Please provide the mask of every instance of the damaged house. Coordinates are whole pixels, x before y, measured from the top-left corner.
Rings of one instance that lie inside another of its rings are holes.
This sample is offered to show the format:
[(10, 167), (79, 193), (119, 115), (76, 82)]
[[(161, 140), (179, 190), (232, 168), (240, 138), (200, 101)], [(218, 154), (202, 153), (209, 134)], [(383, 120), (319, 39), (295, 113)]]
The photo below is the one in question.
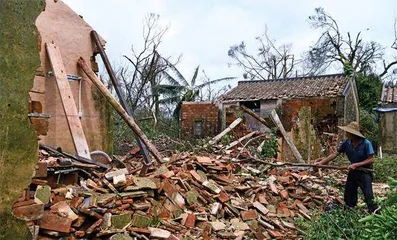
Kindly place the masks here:
[[(358, 110), (357, 93), (355, 82), (345, 75), (339, 74), (328, 75), (259, 81), (240, 81), (237, 86), (222, 97), (221, 102), (224, 116), (229, 107), (243, 105), (250, 109), (264, 119), (269, 118), (271, 112), (274, 108), (278, 113), (281, 121), (288, 135), (301, 154), (303, 159), (309, 162), (324, 155), (323, 151), (326, 151), (337, 144), (338, 129), (337, 126), (345, 124), (351, 121), (358, 119)], [(288, 145), (283, 140), (280, 147), (282, 160), (293, 160), (294, 157)], [(249, 127), (255, 131), (264, 127), (246, 113), (245, 117)]]
[(380, 128), (379, 141), (379, 145), (382, 149), (383, 152), (390, 154), (397, 154), (397, 92), (397, 84), (392, 81), (390, 82), (386, 82), (383, 86), (380, 103), (380, 107), (379, 107), (374, 110), (378, 113), (379, 119)]
[[(76, 13), (61, 1), (47, 0), (35, 0), (33, 1), (1, 1), (0, 6), (0, 23), (2, 27), (0, 38), (0, 84), (2, 91), (0, 98), (1, 112), (6, 114), (0, 114), (0, 125), (5, 126), (0, 130), (1, 174), (1, 192), (4, 197), (0, 201), (2, 225), (7, 231), (7, 235), (0, 234), (0, 238), (11, 239), (29, 239), (25, 221), (39, 219), (43, 214), (43, 204), (34, 203), (29, 210), (20, 215), (16, 207), (12, 217), (11, 208), (14, 201), (18, 199), (32, 180), (32, 176), (39, 177), (47, 177), (47, 168), (37, 164), (38, 143), (58, 147), (67, 152), (90, 159), (90, 152), (96, 150), (112, 152), (110, 106), (77, 64), (79, 57), (86, 59), (91, 69), (99, 71), (95, 59), (97, 51), (90, 34), (93, 29)], [(54, 181), (69, 181), (60, 176)], [(102, 38), (100, 44), (105, 45)]]

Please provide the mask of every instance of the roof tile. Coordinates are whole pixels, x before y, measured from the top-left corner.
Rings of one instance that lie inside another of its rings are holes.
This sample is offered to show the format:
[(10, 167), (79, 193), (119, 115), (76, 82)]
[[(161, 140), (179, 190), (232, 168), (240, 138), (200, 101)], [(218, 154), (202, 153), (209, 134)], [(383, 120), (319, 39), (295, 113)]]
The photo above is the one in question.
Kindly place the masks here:
[(292, 98), (318, 97), (323, 96), (329, 97), (342, 95), (344, 89), (348, 82), (348, 77), (343, 74), (336, 74), (332, 75), (326, 75), (310, 77), (305, 77), (269, 80), (262, 80), (240, 81), (237, 86), (221, 97), (221, 101), (242, 100), (264, 100), (269, 99)]

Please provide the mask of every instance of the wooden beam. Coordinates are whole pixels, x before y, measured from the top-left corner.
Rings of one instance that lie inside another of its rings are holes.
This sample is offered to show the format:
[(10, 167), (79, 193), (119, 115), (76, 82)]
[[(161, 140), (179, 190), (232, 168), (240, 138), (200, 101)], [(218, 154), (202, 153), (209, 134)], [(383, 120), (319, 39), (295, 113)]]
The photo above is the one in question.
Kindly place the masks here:
[(264, 119), (258, 115), (250, 109), (243, 105), (240, 105), (240, 108), (253, 117), (261, 123), (268, 129), (270, 130), (271, 123), (268, 121)]
[(46, 43), (47, 52), (49, 59), (56, 81), (61, 98), (63, 107), (67, 121), (71, 134), (77, 155), (78, 156), (90, 159), (90, 153), (89, 149), (83, 130), (81, 122), (79, 118), (77, 109), (70, 86), (67, 77), (66, 70), (63, 63), (61, 53), (59, 48), (56, 44), (52, 43)]
[(233, 129), (240, 123), (241, 123), (242, 119), (243, 118), (239, 118), (237, 119), (231, 123), (228, 127), (219, 134), (213, 138), (213, 139), (209, 141), (210, 146), (211, 145), (215, 144), (220, 141), (221, 138)]
[[(115, 89), (120, 102), (122, 106), (126, 111), (131, 118), (133, 118), (133, 112), (132, 110), (127, 103), (119, 82), (112, 69), (110, 62), (100, 41), (99, 36), (95, 30), (91, 30), (91, 36), (94, 42), (95, 43), (100, 54), (106, 69), (113, 85)], [(142, 142), (139, 137), (136, 136), (136, 141), (141, 151), (144, 158), (145, 164), (147, 165), (151, 164), (151, 160), (148, 151), (145, 146)], [(146, 169), (148, 168), (143, 168)]]
[(81, 56), (78, 61), (78, 64), (88, 77), (92, 81), (107, 100), (118, 113), (131, 128), (134, 132), (142, 141), (146, 145), (148, 149), (153, 155), (157, 161), (161, 164), (162, 162), (162, 157), (156, 148), (150, 141), (131, 116), (128, 115), (128, 114), (116, 99), (109, 91), (103, 83), (99, 79), (97, 75), (89, 68), (84, 59)]
[(285, 140), (291, 149), (295, 157), (299, 163), (304, 163), (304, 162), (301, 155), (296, 147), (293, 143), (292, 141), (287, 134), (282, 124), (276, 111), (273, 109), (271, 112), (271, 118), (273, 122), (274, 122), (281, 132)]

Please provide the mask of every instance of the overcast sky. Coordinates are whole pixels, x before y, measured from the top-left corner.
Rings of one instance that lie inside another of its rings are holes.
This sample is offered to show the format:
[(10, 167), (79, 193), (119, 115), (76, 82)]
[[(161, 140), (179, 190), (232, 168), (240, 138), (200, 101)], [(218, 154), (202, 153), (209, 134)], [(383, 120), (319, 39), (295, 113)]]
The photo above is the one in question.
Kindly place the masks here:
[[(255, 37), (264, 33), (265, 25), (268, 25), (268, 34), (279, 43), (292, 43), (293, 48), (292, 52), (298, 56), (317, 40), (319, 32), (311, 29), (308, 23), (308, 16), (313, 14), (316, 7), (322, 7), (336, 19), (343, 33), (364, 31), (363, 38), (367, 40), (374, 40), (382, 44), (391, 56), (389, 49), (394, 38), (393, 25), (394, 20), (397, 15), (397, 0), (270, 0), (134, 0), (64, 0), (71, 8), (79, 14), (107, 41), (106, 48), (111, 62), (122, 62), (122, 55), (130, 55), (132, 43), (136, 49), (141, 49), (143, 19), (149, 13), (159, 13), (163, 25), (169, 23), (171, 27), (165, 36), (159, 51), (164, 56), (176, 56), (184, 54), (178, 68), (187, 79), (191, 78), (194, 68), (199, 64), (211, 79), (232, 76), (242, 78), (242, 70), (235, 66), (229, 67), (231, 60), (226, 54), (230, 46), (245, 41), (249, 49), (256, 49)], [(232, 85), (236, 84), (235, 80)]]

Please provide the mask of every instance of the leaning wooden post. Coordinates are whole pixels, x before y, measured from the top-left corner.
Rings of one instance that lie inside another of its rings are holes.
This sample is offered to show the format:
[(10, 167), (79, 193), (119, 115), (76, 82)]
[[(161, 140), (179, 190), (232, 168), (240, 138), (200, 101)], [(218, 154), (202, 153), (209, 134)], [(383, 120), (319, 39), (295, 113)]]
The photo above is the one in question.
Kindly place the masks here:
[(219, 134), (216, 136), (211, 140), (209, 142), (210, 145), (216, 144), (221, 138), (237, 126), (242, 120), (242, 118), (239, 118), (237, 119), (231, 123), (228, 127)]
[(303, 159), (301, 155), (296, 147), (293, 143), (292, 141), (287, 134), (282, 124), (276, 111), (273, 109), (271, 112), (271, 117), (273, 121), (279, 129), (281, 132), (285, 140), (291, 149), (295, 157), (299, 163), (304, 163)]
[(267, 131), (270, 131), (270, 123), (261, 117), (250, 109), (243, 105), (240, 105), (240, 108), (253, 117), (265, 126)]
[(153, 145), (133, 119), (128, 114), (116, 99), (99, 79), (93, 71), (89, 68), (84, 59), (81, 56), (78, 61), (78, 64), (85, 73), (89, 78), (97, 87), (100, 90), (107, 100), (118, 113), (131, 128), (134, 132), (142, 141), (146, 145), (148, 149), (159, 163), (162, 163), (162, 157), (154, 145)]

